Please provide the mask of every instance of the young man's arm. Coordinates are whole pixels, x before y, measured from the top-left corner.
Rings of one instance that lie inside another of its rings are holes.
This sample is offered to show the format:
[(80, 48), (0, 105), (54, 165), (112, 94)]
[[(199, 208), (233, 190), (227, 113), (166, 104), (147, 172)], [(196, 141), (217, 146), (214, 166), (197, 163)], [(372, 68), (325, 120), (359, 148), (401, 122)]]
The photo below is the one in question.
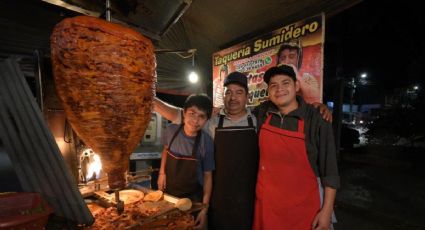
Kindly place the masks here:
[(158, 190), (164, 191), (166, 187), (166, 177), (165, 170), (167, 155), (167, 150), (168, 146), (164, 146), (162, 153), (161, 161), (161, 165), (160, 168), (157, 182), (158, 188)]
[(316, 136), (318, 137), (317, 141), (318, 151), (319, 152), (318, 161), (319, 165), (318, 165), (322, 186), (323, 184), (324, 190), (323, 205), (321, 209), (315, 218), (312, 224), (312, 229), (317, 230), (321, 229), (328, 230), (331, 223), (331, 218), (332, 216), (334, 203), (336, 195), (336, 190), (339, 186), (339, 176), (337, 164), (336, 150), (334, 141), (332, 125), (320, 118), (318, 132)]
[(324, 197), (323, 206), (319, 212), (316, 216), (312, 224), (312, 229), (315, 230), (328, 230), (330, 226), (331, 222), (334, 204), (335, 199), (336, 195), (336, 189), (329, 187), (325, 187), (324, 192)]
[(181, 113), (182, 109), (180, 108), (167, 103), (161, 100), (156, 97), (154, 97), (153, 104), (154, 111), (159, 113), (159, 114), (172, 122), (176, 124), (180, 124), (181, 122)]

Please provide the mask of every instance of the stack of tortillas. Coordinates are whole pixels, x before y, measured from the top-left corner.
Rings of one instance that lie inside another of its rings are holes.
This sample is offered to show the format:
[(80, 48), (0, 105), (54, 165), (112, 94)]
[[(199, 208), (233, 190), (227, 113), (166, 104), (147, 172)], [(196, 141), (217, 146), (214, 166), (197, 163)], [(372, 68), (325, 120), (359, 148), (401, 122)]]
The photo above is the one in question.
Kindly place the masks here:
[[(123, 190), (119, 191), (119, 196), (121, 201), (123, 201), (125, 205), (134, 203), (144, 198), (144, 194), (142, 191), (136, 190), (132, 190), (128, 189), (130, 190)], [(115, 201), (115, 197), (113, 194), (110, 200)]]
[(191, 209), (192, 205), (192, 203), (190, 199), (186, 198), (181, 198), (183, 199), (180, 199), (176, 202), (175, 207), (182, 211), (186, 211), (190, 209)]
[(163, 194), (163, 192), (159, 190), (156, 191), (148, 193), (145, 197), (144, 195), (143, 201), (147, 201), (154, 202), (158, 201), (162, 198)]

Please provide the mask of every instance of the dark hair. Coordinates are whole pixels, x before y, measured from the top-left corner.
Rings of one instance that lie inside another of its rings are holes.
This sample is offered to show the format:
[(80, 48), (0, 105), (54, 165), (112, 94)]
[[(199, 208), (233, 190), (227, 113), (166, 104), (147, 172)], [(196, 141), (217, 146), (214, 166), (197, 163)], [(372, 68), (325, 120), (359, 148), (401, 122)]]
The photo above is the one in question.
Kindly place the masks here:
[(281, 65), (277, 67), (272, 67), (268, 69), (265, 73), (263, 77), (263, 79), (268, 85), (271, 78), (276, 75), (284, 75), (289, 76), (295, 83), (296, 79), (296, 75), (294, 70), (292, 66), (286, 65)]
[(245, 89), (245, 93), (248, 93), (248, 81), (246, 75), (240, 72), (235, 71), (235, 72), (230, 73), (225, 79), (223, 83), (223, 87), (224, 85), (225, 87), (230, 84), (236, 84), (244, 88)]
[(211, 118), (212, 110), (212, 102), (210, 98), (205, 94), (193, 94), (189, 96), (188, 97), (185, 102), (184, 107), (184, 111), (185, 111), (189, 108), (195, 106), (200, 110), (206, 113), (209, 120), (210, 116)]

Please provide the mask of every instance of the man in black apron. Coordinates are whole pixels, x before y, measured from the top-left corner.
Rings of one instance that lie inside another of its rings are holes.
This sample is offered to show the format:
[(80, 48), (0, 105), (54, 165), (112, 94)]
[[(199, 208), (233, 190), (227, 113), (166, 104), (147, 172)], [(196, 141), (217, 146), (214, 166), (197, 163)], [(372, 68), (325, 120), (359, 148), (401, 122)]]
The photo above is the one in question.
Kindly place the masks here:
[(255, 194), (255, 187), (258, 164), (258, 139), (255, 126), (256, 124), (255, 119), (246, 107), (248, 96), (247, 78), (244, 74), (237, 72), (233, 72), (224, 80), (224, 103), (225, 107), (220, 112), (217, 118), (218, 122), (215, 129), (214, 141), (216, 170), (213, 174), (214, 176), (213, 190), (209, 215), (209, 229), (251, 229), (253, 214)]

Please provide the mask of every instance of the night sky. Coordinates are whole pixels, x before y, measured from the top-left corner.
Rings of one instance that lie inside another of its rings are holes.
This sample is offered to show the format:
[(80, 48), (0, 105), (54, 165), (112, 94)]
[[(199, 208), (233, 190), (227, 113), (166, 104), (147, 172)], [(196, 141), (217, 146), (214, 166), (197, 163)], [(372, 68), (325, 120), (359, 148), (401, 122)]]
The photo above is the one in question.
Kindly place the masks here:
[[(411, 87), (415, 84), (419, 84), (423, 89), (425, 74), (425, 26), (425, 18), (421, 1), (403, 1), (403, 6), (399, 2), (381, 1), (370, 1), (366, 0), (334, 16), (327, 19), (326, 24), (324, 101), (333, 100), (335, 95), (335, 85), (336, 69), (341, 68), (344, 76), (357, 76), (363, 72), (367, 72), (370, 80), (367, 85), (358, 87), (355, 98), (357, 103), (378, 103), (383, 102), (384, 95), (390, 94), (395, 88), (406, 87)], [(345, 100), (347, 103), (347, 94)]]

